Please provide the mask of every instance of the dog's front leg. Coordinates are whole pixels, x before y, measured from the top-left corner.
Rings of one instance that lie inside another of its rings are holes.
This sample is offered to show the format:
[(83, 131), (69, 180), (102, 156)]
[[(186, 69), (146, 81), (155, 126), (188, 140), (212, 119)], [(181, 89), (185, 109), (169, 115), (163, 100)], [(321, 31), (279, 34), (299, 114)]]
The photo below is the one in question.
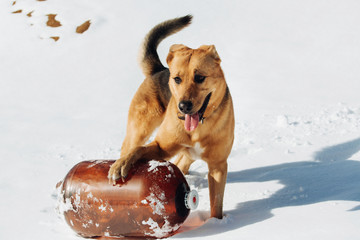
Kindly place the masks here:
[(219, 163), (220, 162), (214, 163), (208, 163), (209, 170), (208, 177), (209, 189), (210, 199), (211, 213), (211, 217), (215, 217), (221, 219), (222, 219), (223, 215), (223, 203), (224, 193), (227, 176), (227, 164), (226, 160)]
[(131, 168), (138, 160), (143, 159), (147, 160), (156, 159), (167, 159), (172, 156), (172, 153), (161, 148), (157, 141), (153, 141), (147, 145), (134, 148), (130, 153), (123, 157), (117, 160), (110, 168), (108, 175), (109, 180), (114, 183), (117, 179), (121, 178), (125, 179), (128, 173)]

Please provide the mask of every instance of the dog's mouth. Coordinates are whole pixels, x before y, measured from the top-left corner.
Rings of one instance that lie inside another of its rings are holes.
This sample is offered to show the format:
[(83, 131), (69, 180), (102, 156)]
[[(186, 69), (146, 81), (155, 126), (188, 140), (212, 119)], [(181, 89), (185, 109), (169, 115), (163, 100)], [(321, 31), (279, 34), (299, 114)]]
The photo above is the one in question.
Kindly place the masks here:
[(184, 114), (179, 112), (178, 114), (178, 118), (185, 121), (184, 124), (185, 129), (188, 131), (194, 131), (197, 127), (200, 121), (202, 124), (204, 119), (204, 114), (208, 105), (212, 93), (209, 93), (206, 97), (199, 111), (194, 114)]

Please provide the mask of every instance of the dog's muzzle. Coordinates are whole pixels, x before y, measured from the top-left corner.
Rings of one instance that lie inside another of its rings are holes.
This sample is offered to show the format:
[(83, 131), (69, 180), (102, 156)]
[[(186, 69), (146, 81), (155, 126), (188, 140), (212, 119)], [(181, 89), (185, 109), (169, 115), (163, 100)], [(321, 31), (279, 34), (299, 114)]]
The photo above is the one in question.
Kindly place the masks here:
[[(187, 114), (187, 112), (191, 111), (191, 110), (193, 106), (191, 102), (190, 101), (191, 105), (187, 102), (189, 101), (183, 101), (179, 103), (179, 110), (182, 112), (178, 112), (178, 118), (181, 120), (185, 120), (185, 114)], [(203, 104), (198, 112), (199, 116), (199, 120), (202, 124), (205, 118), (204, 115), (205, 112), (209, 103), (212, 93), (210, 92), (206, 97), (203, 103)]]

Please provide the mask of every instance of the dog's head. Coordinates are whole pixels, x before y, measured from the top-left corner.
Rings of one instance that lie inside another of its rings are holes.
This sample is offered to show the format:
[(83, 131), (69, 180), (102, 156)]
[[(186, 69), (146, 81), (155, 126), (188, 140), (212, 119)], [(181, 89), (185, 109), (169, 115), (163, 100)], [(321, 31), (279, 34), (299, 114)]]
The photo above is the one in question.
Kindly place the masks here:
[(199, 122), (208, 117), (215, 111), (220, 104), (225, 94), (227, 86), (225, 80), (223, 72), (220, 66), (221, 61), (217, 52), (213, 45), (206, 45), (202, 46), (197, 49), (192, 49), (182, 45), (176, 44), (171, 47), (167, 59), (170, 72), (169, 86), (172, 94), (177, 104), (179, 112), (179, 117), (185, 120), (184, 126), (187, 131), (191, 131), (195, 130)]

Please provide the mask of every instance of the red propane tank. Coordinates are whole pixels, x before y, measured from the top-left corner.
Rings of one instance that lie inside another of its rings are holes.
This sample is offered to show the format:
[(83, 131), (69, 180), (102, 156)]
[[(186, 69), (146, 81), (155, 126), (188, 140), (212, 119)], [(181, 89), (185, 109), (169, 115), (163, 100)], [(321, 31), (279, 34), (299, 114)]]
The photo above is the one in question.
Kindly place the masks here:
[(93, 161), (83, 161), (73, 167), (62, 182), (59, 208), (64, 215), (66, 221), (75, 232), (85, 237), (110, 236), (119, 237), (123, 236), (130, 237), (147, 237), (162, 238), (171, 236), (178, 230), (189, 214), (190, 209), (196, 209), (198, 202), (198, 196), (195, 190), (191, 191), (181, 171), (173, 164), (167, 161), (160, 160), (138, 161), (130, 171), (125, 181), (119, 180), (114, 184), (110, 184), (107, 177), (110, 166), (114, 163), (114, 160), (97, 160)]

